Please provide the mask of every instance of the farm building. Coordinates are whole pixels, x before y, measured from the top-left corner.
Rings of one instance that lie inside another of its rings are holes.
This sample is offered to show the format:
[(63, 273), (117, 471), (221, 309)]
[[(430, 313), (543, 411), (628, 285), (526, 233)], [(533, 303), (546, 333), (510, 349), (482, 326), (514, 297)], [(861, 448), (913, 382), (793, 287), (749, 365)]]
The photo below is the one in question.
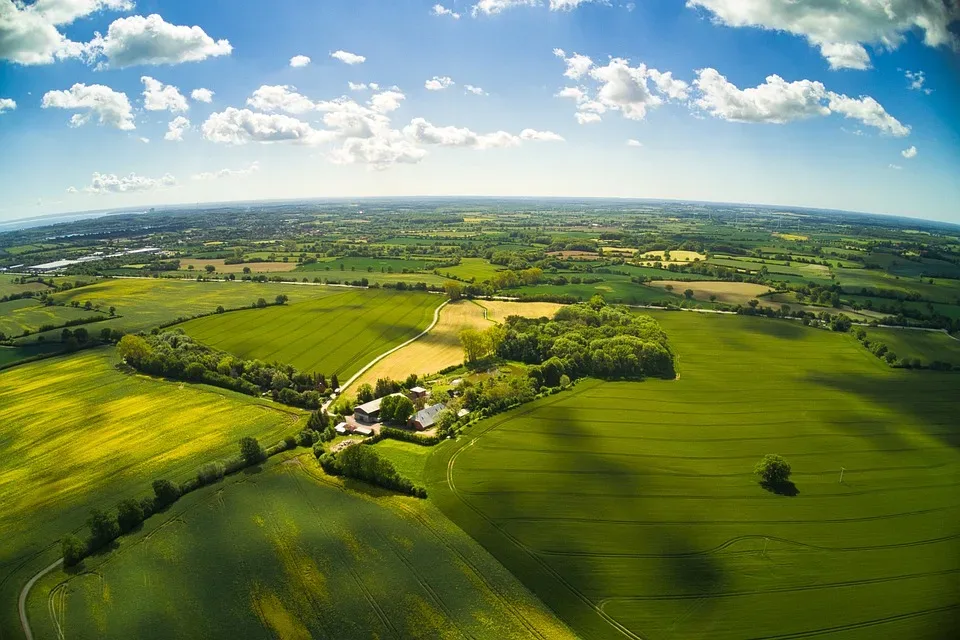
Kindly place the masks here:
[[(381, 405), (383, 398), (378, 398), (369, 402), (356, 406), (354, 412), (354, 417), (357, 422), (368, 424), (373, 424), (379, 421), (379, 417)], [(395, 393), (394, 396), (403, 395), (399, 393)]]
[(368, 427), (358, 426), (353, 429), (353, 433), (363, 436), (369, 436), (373, 434), (373, 430)]
[(410, 389), (410, 399), (415, 401), (426, 396), (426, 389), (419, 386), (415, 386)]
[(347, 423), (345, 422), (341, 422), (335, 426), (335, 432), (341, 435), (344, 435), (347, 431)]
[(432, 427), (436, 421), (436, 418), (445, 407), (444, 403), (439, 403), (427, 407), (417, 412), (414, 416), (410, 418), (409, 426), (421, 431)]

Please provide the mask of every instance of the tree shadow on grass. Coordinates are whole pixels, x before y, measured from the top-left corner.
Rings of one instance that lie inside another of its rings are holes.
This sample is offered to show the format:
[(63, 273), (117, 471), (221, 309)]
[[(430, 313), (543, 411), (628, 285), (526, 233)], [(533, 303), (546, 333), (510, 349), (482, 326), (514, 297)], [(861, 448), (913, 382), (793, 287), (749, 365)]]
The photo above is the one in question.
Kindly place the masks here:
[(786, 482), (775, 483), (761, 482), (760, 485), (767, 491), (777, 495), (793, 497), (799, 495), (800, 491), (792, 481), (784, 481)]

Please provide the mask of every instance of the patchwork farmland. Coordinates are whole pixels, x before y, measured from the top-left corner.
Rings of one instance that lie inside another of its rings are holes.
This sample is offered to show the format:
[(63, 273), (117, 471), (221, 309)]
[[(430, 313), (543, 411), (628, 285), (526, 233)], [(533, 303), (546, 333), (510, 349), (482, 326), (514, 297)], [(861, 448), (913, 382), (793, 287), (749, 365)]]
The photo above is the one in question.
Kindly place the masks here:
[[(485, 546), (584, 638), (795, 638), (833, 634), (845, 638), (941, 638), (943, 629), (957, 628), (960, 524), (956, 489), (960, 480), (959, 430), (955, 417), (956, 378), (946, 374), (894, 371), (861, 348), (852, 337), (808, 329), (797, 324), (738, 317), (656, 313), (678, 354), (680, 378), (676, 381), (616, 382), (583, 381), (570, 390), (481, 422), (457, 442), (444, 443), (427, 462), (428, 489), (445, 513)], [(793, 496), (765, 492), (752, 475), (753, 463), (774, 451), (793, 463)]]
[(335, 289), (333, 293), (316, 300), (200, 318), (181, 325), (184, 331), (196, 339), (210, 346), (244, 358), (290, 364), (304, 371), (315, 371), (327, 374), (336, 373), (343, 382), (377, 355), (414, 337), (430, 325), (435, 310), (443, 301), (439, 296), (422, 293), (407, 293), (388, 290)]

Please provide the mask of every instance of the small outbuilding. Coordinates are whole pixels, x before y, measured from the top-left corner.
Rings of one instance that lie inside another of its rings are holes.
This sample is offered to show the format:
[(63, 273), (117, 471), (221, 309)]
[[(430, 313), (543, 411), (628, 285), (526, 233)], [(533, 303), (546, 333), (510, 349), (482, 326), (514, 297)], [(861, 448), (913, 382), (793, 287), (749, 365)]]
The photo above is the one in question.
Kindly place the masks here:
[(369, 436), (373, 434), (373, 430), (370, 427), (356, 426), (353, 431), (354, 433), (363, 436)]
[(427, 391), (424, 387), (416, 386), (409, 390), (411, 400), (415, 400), (420, 399), (426, 397)]
[(336, 433), (342, 435), (346, 434), (347, 430), (347, 422), (342, 422), (337, 424), (334, 429)]

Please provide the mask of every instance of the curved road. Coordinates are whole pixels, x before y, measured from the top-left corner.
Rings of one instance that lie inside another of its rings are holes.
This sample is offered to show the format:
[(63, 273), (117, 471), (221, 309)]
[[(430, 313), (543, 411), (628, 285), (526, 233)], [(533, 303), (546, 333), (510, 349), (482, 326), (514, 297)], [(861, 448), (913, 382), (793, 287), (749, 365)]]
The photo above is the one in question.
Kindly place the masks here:
[(63, 563), (62, 557), (31, 578), (21, 591), (18, 603), (18, 609), (19, 617), (22, 629), (27, 640), (33, 640), (32, 632), (27, 618), (26, 607), (26, 602), (29, 592), (37, 581)]

